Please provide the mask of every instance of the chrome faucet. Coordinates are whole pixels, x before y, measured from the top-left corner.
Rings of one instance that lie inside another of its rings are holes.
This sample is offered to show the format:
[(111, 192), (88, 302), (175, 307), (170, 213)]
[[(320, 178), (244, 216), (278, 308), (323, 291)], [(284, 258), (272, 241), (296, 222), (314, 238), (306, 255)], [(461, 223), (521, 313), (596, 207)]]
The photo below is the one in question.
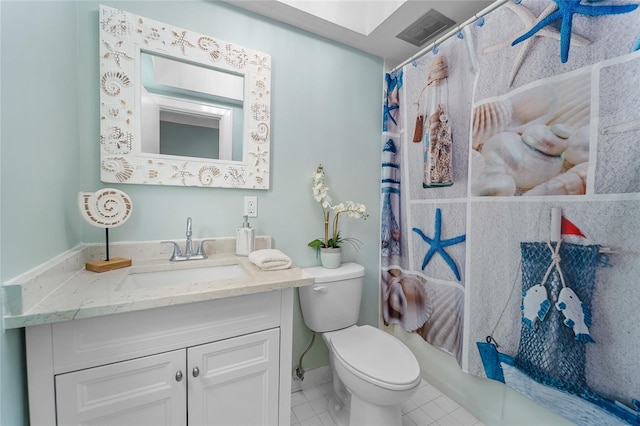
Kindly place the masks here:
[(183, 255), (177, 242), (171, 241), (162, 241), (160, 243), (173, 244), (174, 249), (169, 261), (180, 261), (193, 260), (206, 259), (207, 257), (204, 248), (204, 242), (213, 241), (213, 239), (205, 239), (201, 241), (195, 253), (193, 252), (192, 229), (192, 218), (188, 216), (187, 220), (186, 239), (184, 253)]

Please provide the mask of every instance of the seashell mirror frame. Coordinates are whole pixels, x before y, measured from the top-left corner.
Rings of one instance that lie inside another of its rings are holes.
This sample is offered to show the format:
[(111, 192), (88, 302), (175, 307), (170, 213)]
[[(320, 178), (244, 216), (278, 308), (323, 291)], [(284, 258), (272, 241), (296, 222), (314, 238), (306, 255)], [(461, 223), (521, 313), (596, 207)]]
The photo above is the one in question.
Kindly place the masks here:
[[(100, 170), (102, 182), (119, 183), (257, 189), (269, 189), (270, 159), (271, 55), (208, 36), (149, 19), (121, 10), (100, 6), (99, 24), (100, 82)], [(141, 151), (141, 51), (244, 77), (244, 101), (243, 108), (242, 161), (220, 160), (146, 153)]]

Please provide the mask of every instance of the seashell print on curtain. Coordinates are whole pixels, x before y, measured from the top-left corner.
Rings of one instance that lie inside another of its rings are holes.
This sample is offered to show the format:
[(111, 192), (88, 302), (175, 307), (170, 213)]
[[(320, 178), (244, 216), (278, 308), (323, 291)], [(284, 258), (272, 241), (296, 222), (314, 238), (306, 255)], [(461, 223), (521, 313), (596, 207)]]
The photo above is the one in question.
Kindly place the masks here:
[[(510, 1), (482, 17), (484, 24), (463, 27), (463, 38), (452, 37), (393, 72), (387, 78), (382, 142), (380, 315), (382, 324), (420, 335), (425, 342), (453, 356), (464, 371), (497, 380), (578, 424), (640, 424), (640, 379), (635, 358), (640, 347), (637, 277), (640, 273), (640, 86), (640, 51), (637, 40), (640, 33), (640, 12), (634, 4), (621, 0), (602, 2), (566, 2), (523, 0), (518, 3)], [(452, 186), (424, 187), (425, 158), (421, 136), (430, 130), (424, 110), (430, 71), (436, 60), (447, 63), (448, 106), (445, 120), (450, 129)], [(555, 255), (549, 250), (551, 209), (562, 209), (563, 227), (560, 250)], [(563, 286), (555, 269), (544, 286), (540, 282), (552, 259), (567, 270)]]

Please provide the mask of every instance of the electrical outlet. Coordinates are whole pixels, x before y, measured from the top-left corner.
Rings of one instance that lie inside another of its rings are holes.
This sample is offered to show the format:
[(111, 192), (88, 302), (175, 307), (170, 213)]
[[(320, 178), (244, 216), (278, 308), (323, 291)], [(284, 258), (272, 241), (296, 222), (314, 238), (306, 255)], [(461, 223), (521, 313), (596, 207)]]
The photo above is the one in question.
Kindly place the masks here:
[(257, 211), (258, 208), (257, 203), (257, 197), (253, 196), (245, 196), (244, 199), (244, 215), (248, 216), (249, 217), (256, 217), (258, 216)]

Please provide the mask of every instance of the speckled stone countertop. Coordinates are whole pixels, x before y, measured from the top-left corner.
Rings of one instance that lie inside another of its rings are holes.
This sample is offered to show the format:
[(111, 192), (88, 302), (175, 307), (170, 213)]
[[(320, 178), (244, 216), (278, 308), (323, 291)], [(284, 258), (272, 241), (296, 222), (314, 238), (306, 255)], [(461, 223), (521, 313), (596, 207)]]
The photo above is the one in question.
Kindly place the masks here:
[[(309, 285), (313, 283), (313, 278), (301, 269), (294, 267), (282, 270), (264, 271), (249, 261), (247, 257), (235, 256), (235, 238), (218, 238), (205, 245), (208, 259), (177, 262), (169, 262), (172, 246), (157, 241), (147, 242), (115, 243), (110, 246), (110, 257), (124, 257), (132, 259), (133, 266), (101, 273), (87, 271), (84, 266), (85, 262), (100, 259), (103, 255), (103, 245), (82, 245), (59, 256), (3, 284), (5, 303), (4, 328), (16, 328), (112, 314), (236, 296)], [(239, 265), (246, 273), (239, 277), (164, 286), (155, 288), (121, 289), (122, 283), (129, 274), (135, 273), (186, 268), (199, 268), (222, 265)], [(271, 248), (271, 238), (258, 236), (256, 240), (256, 249)], [(181, 248), (185, 242), (179, 241)]]

